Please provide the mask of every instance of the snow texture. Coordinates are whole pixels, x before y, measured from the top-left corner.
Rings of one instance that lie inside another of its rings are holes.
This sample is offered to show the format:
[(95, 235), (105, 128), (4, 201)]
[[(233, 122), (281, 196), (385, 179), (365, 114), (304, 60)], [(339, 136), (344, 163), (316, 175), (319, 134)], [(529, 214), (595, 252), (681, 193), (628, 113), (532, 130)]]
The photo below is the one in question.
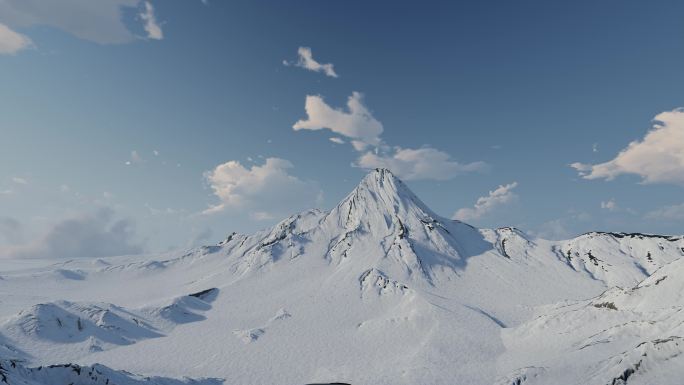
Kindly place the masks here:
[(531, 237), (514, 228), (481, 229), (436, 215), (387, 169), (370, 172), (346, 198), (330, 211), (311, 210), (291, 216), (271, 228), (248, 235), (233, 233), (217, 245), (161, 254), (65, 261), (6, 260), (0, 268), (0, 380), (12, 384), (139, 384), (299, 384), (340, 382), (354, 384), (679, 384), (684, 374), (682, 358), (684, 313), (684, 241), (681, 237), (594, 232), (560, 242)]

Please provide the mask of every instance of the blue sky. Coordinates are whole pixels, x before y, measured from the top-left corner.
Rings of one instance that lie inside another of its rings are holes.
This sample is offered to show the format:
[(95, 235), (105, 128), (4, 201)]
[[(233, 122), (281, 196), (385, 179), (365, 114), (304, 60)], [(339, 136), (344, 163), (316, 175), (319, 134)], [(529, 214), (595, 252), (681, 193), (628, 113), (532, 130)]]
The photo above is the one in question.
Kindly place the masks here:
[(540, 236), (562, 238), (593, 230), (684, 233), (684, 113), (676, 109), (684, 105), (684, 4), (680, 1), (505, 1), (453, 2), (108, 0), (97, 3), (79, 0), (48, 4), (39, 0), (0, 0), (0, 213), (0, 253), (11, 256), (72, 256), (161, 251), (217, 241), (233, 231), (248, 232), (270, 225), (292, 213), (311, 207), (330, 208), (352, 189), (370, 167), (389, 166), (436, 212), (484, 227), (513, 225)]

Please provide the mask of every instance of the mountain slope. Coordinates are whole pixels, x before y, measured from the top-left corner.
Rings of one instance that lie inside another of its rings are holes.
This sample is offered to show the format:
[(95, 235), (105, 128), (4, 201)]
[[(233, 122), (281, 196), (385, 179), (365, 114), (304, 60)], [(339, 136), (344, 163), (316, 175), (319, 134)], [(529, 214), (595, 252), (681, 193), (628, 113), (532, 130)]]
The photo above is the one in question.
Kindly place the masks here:
[[(186, 376), (226, 378), (226, 384), (301, 384), (311, 382), (347, 382), (357, 384), (493, 384), (500, 372), (504, 381), (511, 377), (541, 378), (547, 369), (536, 363), (532, 347), (508, 335), (548, 309), (542, 305), (597, 296), (612, 286), (632, 287), (660, 267), (680, 258), (684, 244), (682, 238), (603, 233), (590, 233), (571, 240), (557, 242), (533, 238), (513, 228), (481, 229), (436, 215), (390, 172), (379, 168), (365, 177), (354, 191), (329, 212), (313, 210), (291, 216), (270, 229), (247, 235), (233, 233), (218, 245), (154, 256), (127, 256), (91, 261), (80, 260), (1, 272), (0, 291), (11, 295), (1, 298), (0, 315), (4, 321), (0, 329), (0, 358), (20, 351), (27, 364), (44, 365), (68, 360), (83, 364), (101, 363), (114, 368), (168, 377)], [(146, 322), (154, 338), (130, 338), (130, 332), (117, 335), (132, 343), (111, 343), (96, 352), (78, 346), (83, 337), (73, 330), (76, 341), (61, 337), (59, 345), (39, 335), (17, 335), (15, 315), (38, 303), (65, 304), (58, 300), (69, 300), (69, 308), (111, 303)], [(187, 294), (203, 292), (211, 297), (202, 299)]]
[[(545, 384), (562, 382), (568, 384), (680, 384), (684, 371), (684, 283), (681, 278), (684, 273), (684, 258), (668, 264), (634, 287), (627, 289), (615, 287), (590, 300), (558, 304), (543, 309), (537, 317), (526, 323), (503, 333), (507, 351), (500, 359), (501, 365), (508, 368), (519, 366), (544, 367), (544, 373), (524, 384)], [(510, 382), (518, 375), (514, 373), (505, 378)], [(553, 344), (539, 344), (539, 340), (553, 341)]]

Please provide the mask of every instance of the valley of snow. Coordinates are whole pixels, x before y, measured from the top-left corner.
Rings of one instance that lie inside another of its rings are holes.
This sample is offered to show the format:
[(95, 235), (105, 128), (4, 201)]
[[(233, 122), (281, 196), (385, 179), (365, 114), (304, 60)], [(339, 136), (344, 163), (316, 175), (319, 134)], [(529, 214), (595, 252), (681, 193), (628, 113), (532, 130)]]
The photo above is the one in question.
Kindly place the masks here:
[(164, 254), (59, 261), (0, 260), (0, 381), (12, 384), (207, 384), (248, 385), (344, 382), (352, 384), (680, 384), (684, 373), (684, 259), (684, 239), (677, 237), (592, 232), (563, 242), (531, 238), (515, 228), (481, 229), (436, 215), (386, 169), (372, 171), (340, 204), (328, 212), (314, 210), (295, 215), (269, 229), (250, 235), (233, 234), (217, 245)]

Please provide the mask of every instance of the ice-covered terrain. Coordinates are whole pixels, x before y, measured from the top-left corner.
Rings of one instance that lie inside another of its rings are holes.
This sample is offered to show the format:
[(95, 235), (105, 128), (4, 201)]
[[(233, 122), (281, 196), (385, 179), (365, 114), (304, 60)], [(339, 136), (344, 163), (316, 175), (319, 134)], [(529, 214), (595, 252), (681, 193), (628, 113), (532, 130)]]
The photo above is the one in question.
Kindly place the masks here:
[[(45, 261), (1, 261), (0, 283), (0, 380), (13, 384), (62, 384), (137, 383), (168, 384), (196, 383), (255, 384), (298, 384), (332, 382), (367, 384), (679, 384), (684, 372), (681, 359), (684, 288), (684, 240), (680, 237), (594, 232), (564, 242), (533, 238), (514, 228), (480, 229), (436, 215), (386, 169), (371, 172), (340, 204), (328, 212), (313, 210), (289, 217), (272, 228), (251, 235), (233, 234), (218, 245), (159, 255), (127, 256), (93, 260)], [(45, 367), (57, 364), (76, 364), (81, 366)]]

